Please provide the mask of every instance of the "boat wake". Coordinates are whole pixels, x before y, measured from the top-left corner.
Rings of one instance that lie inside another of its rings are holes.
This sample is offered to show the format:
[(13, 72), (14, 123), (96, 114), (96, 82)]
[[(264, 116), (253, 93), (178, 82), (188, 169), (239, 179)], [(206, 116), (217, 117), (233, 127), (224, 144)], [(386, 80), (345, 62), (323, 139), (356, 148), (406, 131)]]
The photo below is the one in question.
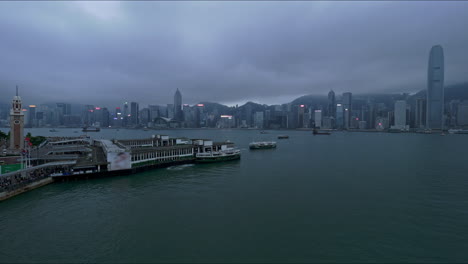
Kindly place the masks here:
[(167, 170), (173, 170), (177, 171), (182, 170), (186, 168), (194, 166), (194, 164), (183, 164), (185, 165), (180, 165), (168, 167)]

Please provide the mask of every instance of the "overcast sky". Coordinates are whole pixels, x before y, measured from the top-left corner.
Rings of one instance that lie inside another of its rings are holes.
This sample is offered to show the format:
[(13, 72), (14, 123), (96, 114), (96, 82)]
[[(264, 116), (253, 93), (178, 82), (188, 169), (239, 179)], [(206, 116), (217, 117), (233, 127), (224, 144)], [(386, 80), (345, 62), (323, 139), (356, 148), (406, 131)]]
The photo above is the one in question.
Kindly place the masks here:
[(211, 101), (231, 104), (252, 101), (269, 104), (284, 103), (304, 94), (325, 94), (332, 88), (338, 93), (349, 91), (354, 93), (373, 92), (413, 92), (425, 88), (428, 57), (431, 46), (439, 43), (444, 48), (446, 84), (468, 81), (468, 2), (423, 1), (411, 2), (396, 1), (374, 2), (369, 1), (355, 2), (246, 2), (242, 1), (172, 2), (145, 1), (103, 2), (64, 1), (58, 2), (2, 2), (0, 6), (0, 81), (1, 101), (9, 100), (14, 94), (14, 85), (18, 84), (25, 104), (60, 101), (115, 106), (124, 101), (136, 101), (143, 105), (172, 103), (174, 91), (179, 88), (183, 96), (183, 102), (191, 104), (201, 101)]

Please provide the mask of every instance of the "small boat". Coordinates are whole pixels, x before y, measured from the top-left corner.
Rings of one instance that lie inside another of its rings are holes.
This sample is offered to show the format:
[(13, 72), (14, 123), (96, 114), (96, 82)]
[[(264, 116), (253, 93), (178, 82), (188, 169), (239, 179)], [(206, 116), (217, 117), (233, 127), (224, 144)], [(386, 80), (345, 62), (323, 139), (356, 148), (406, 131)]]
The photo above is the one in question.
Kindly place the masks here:
[(314, 129), (312, 133), (314, 135), (331, 135), (331, 133), (329, 132), (321, 132), (316, 129)]
[(84, 127), (82, 131), (83, 132), (99, 132), (100, 130), (100, 128), (98, 127)]
[(278, 139), (287, 139), (290, 137), (287, 135), (278, 135)]
[(271, 142), (266, 141), (264, 142), (253, 142), (249, 144), (249, 148), (252, 149), (267, 149), (276, 148), (276, 142), (271, 141)]
[(447, 135), (444, 133), (439, 134), (442, 136), (443, 136)]
[(264, 131), (260, 131), (260, 134), (268, 134), (268, 132)]
[(58, 130), (52, 129), (48, 131), (52, 132), (58, 132)]
[(198, 153), (194, 156), (196, 157), (195, 161), (199, 163), (207, 163), (220, 162), (240, 159), (240, 157), (241, 153), (239, 149), (233, 148), (228, 148), (228, 149), (217, 151), (210, 151), (208, 152)]

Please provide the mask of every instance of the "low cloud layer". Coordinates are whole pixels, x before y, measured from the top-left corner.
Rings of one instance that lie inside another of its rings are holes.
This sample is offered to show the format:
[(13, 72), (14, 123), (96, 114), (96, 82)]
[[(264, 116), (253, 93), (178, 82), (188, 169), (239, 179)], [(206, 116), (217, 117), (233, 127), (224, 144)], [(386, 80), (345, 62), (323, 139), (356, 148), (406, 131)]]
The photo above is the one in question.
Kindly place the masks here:
[(14, 93), (14, 85), (19, 84), (21, 94), (27, 103), (35, 103), (61, 101), (113, 106), (125, 101), (135, 101), (145, 104), (164, 104), (172, 102), (175, 89), (181, 89), (185, 103), (211, 101), (234, 104), (252, 100), (262, 103), (282, 103), (302, 94), (326, 94), (331, 88), (338, 92), (349, 91), (354, 93), (416, 91), (425, 88), (428, 56), (431, 45), (440, 44), (445, 50), (446, 84), (468, 81), (468, 16), (468, 2), (419, 1), (415, 2), (348, 2), (237, 2), (210, 1), (206, 2), (130, 2), (86, 2), (80, 1), (40, 2), (0, 2), (0, 52), (1, 56), (0, 79), (1, 100), (9, 99)]

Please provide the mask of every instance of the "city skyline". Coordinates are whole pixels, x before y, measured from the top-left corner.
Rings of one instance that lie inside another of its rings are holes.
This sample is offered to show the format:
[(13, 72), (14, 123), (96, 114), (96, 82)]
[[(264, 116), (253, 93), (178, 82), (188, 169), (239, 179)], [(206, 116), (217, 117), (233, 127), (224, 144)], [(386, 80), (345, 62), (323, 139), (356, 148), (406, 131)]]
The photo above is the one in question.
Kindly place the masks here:
[[(468, 11), (468, 2), (299, 2), (291, 3), (195, 2), (173, 3), (151, 2), (43, 2), (27, 3), (1, 2), (0, 7), (0, 30), (4, 37), (0, 49), (5, 55), (3, 62), (6, 66), (0, 73), (0, 87), (6, 95), (8, 88), (19, 84), (25, 102), (51, 102), (68, 101), (72, 103), (87, 101), (91, 104), (115, 105), (123, 100), (135, 101), (144, 104), (165, 104), (172, 100), (172, 90), (181, 89), (186, 103), (194, 104), (202, 100), (232, 105), (253, 101), (263, 104), (280, 104), (306, 94), (325, 94), (331, 89), (340, 94), (347, 91), (355, 93), (383, 93), (416, 92), (426, 88), (427, 54), (433, 44), (445, 47), (446, 85), (464, 82), (468, 65), (468, 40), (464, 31), (468, 24), (464, 14)], [(29, 24), (30, 19), (37, 22), (33, 25)]]

